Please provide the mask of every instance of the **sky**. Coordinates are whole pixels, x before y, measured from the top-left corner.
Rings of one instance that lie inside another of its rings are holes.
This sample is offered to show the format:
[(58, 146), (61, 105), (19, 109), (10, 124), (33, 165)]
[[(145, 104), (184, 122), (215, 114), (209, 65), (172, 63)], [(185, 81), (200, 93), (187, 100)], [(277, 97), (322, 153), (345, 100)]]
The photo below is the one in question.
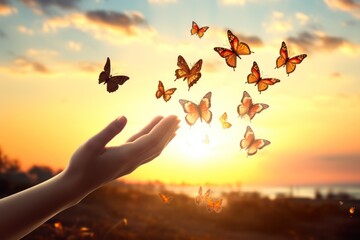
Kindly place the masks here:
[[(266, 1), (254, 0), (88, 0), (0, 0), (0, 148), (10, 157), (18, 159), (24, 169), (36, 165), (45, 165), (57, 169), (63, 169), (78, 146), (118, 116), (125, 115), (128, 119), (127, 127), (108, 145), (120, 145), (157, 115), (177, 115), (182, 121), (176, 137), (157, 159), (124, 178), (129, 181), (162, 181), (166, 183), (215, 184), (230, 184), (235, 183), (269, 185), (360, 183), (360, 106), (360, 0), (270, 0)], [(190, 128), (184, 120), (185, 114), (178, 99), (187, 99), (197, 104), (208, 91), (212, 91), (211, 104), (213, 119), (209, 126), (199, 120)], [(253, 53), (238, 59), (235, 71), (214, 51), (214, 47), (229, 47), (226, 31), (230, 30), (242, 41), (249, 45)], [(187, 83), (180, 79), (174, 82), (178, 55), (182, 55), (190, 67), (203, 58), (200, 80), (188, 90)], [(126, 75), (131, 78), (115, 92), (107, 93), (106, 86), (98, 84), (98, 78), (108, 56), (111, 60), (111, 74)], [(237, 109), (244, 91), (248, 92), (255, 103), (265, 103), (271, 106), (250, 120), (238, 117)], [(284, 68), (274, 69), (282, 41), (286, 42), (290, 57), (304, 53), (308, 55), (289, 76)], [(251, 126), (256, 138), (268, 140), (272, 143), (251, 156), (239, 148), (247, 126)], [(279, 82), (260, 94), (254, 84), (245, 83), (254, 61), (258, 64), (262, 77), (279, 78)], [(176, 91), (169, 102), (154, 97), (160, 79), (166, 89), (176, 87)], [(202, 38), (190, 34), (192, 21), (209, 28)], [(222, 129), (219, 118), (226, 111), (232, 128)]]

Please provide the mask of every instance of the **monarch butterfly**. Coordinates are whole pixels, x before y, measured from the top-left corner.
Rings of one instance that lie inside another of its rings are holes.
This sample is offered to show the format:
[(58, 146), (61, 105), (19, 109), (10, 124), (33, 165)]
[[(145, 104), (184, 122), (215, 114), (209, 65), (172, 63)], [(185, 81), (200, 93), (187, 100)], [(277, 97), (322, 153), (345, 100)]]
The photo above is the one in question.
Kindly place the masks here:
[(241, 100), (241, 104), (237, 106), (237, 111), (240, 117), (247, 115), (249, 116), (250, 120), (252, 120), (255, 115), (268, 108), (270, 106), (268, 105), (263, 103), (259, 103), (253, 104), (252, 99), (248, 92), (244, 91), (243, 94), (243, 96)]
[(124, 84), (129, 78), (128, 76), (120, 75), (116, 76), (112, 76), (110, 73), (110, 60), (108, 56), (107, 59), (107, 60), (104, 66), (104, 71), (101, 72), (99, 76), (99, 84), (102, 83), (107, 84), (107, 91), (110, 93), (116, 91), (120, 85)]
[(204, 34), (208, 29), (210, 27), (206, 26), (199, 28), (199, 27), (196, 22), (192, 21), (192, 27), (190, 31), (192, 36), (193, 35), (195, 34), (198, 35), (199, 38), (202, 38)]
[(220, 213), (222, 209), (222, 199), (220, 199), (208, 198), (207, 201), (207, 210), (210, 212)]
[(168, 89), (165, 91), (163, 83), (160, 81), (159, 80), (158, 88), (155, 94), (156, 98), (164, 97), (163, 98), (165, 102), (166, 100), (166, 102), (170, 100), (171, 99), (171, 95), (176, 91), (176, 88), (172, 88)]
[(283, 40), (280, 50), (280, 56), (277, 58), (276, 63), (276, 67), (274, 68), (279, 68), (282, 66), (286, 66), (286, 72), (288, 75), (293, 72), (296, 68), (296, 65), (301, 63), (307, 56), (306, 54), (303, 54), (295, 56), (291, 58), (288, 57), (288, 52), (287, 47), (285, 42)]
[(247, 76), (247, 83), (255, 83), (255, 86), (256, 84), (260, 93), (268, 88), (268, 85), (272, 85), (278, 83), (276, 82), (280, 82), (280, 80), (275, 78), (261, 78), (259, 68), (256, 62), (254, 61), (251, 69), (251, 73)]
[(178, 57), (177, 66), (180, 68), (175, 70), (175, 74), (176, 78), (175, 81), (180, 78), (184, 78), (183, 81), (187, 80), (188, 88), (188, 90), (200, 79), (201, 75), (200, 70), (201, 72), (202, 62), (203, 62), (202, 59), (198, 60), (192, 68), (190, 69), (187, 63), (184, 58), (180, 55)]
[(244, 137), (245, 138), (240, 141), (240, 148), (243, 149), (247, 150), (247, 155), (250, 156), (256, 154), (257, 150), (259, 150), (270, 144), (271, 142), (267, 140), (263, 139), (255, 139), (255, 136), (253, 131), (250, 126), (247, 126), (246, 133), (245, 131)]
[(196, 196), (195, 201), (196, 204), (199, 205), (203, 202), (206, 202), (210, 195), (211, 190), (209, 188), (203, 196), (203, 191), (201, 185), (198, 192), (198, 196)]
[(228, 41), (229, 39), (231, 49), (224, 48), (220, 47), (215, 47), (214, 49), (221, 57), (225, 58), (225, 60), (228, 66), (233, 68), (235, 71), (237, 59), (235, 58), (239, 57), (241, 59), (240, 55), (248, 55), (254, 52), (252, 52), (247, 44), (243, 42), (239, 42), (239, 39), (229, 30), (227, 31)]
[(212, 93), (208, 92), (201, 100), (198, 106), (197, 104), (196, 104), (190, 101), (182, 99), (179, 100), (179, 102), (183, 108), (184, 112), (188, 114), (185, 117), (187, 124), (191, 126), (194, 125), (199, 117), (201, 122), (203, 119), (206, 123), (210, 124), (210, 123), (212, 119), (212, 113), (209, 109), (211, 106), (211, 99)]
[(225, 111), (220, 117), (219, 119), (221, 123), (223, 128), (226, 129), (231, 127), (232, 125), (231, 123), (227, 122), (227, 114)]
[(166, 204), (168, 204), (173, 200), (173, 196), (169, 195), (166, 195), (162, 193), (159, 193), (159, 196), (162, 202)]

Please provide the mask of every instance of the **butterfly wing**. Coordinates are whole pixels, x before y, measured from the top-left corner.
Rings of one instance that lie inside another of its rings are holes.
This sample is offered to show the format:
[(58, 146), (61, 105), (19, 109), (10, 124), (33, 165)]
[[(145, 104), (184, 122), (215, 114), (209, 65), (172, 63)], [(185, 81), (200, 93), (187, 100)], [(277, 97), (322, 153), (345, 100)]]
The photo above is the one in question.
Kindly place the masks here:
[(257, 150), (259, 150), (270, 144), (271, 142), (265, 139), (258, 139), (254, 140), (252, 144), (248, 147), (247, 151), (247, 155), (249, 156), (253, 155), (257, 153)]
[(177, 89), (178, 88), (169, 88), (171, 89), (167, 89), (163, 95), (163, 98), (166, 102), (170, 100), (172, 95)]
[(247, 91), (244, 91), (243, 94), (243, 96), (241, 100), (241, 104), (237, 106), (237, 111), (240, 117), (242, 117), (246, 115), (249, 111), (252, 106), (252, 99), (250, 95), (249, 95)]
[(247, 127), (246, 131), (244, 135), (244, 140), (243, 138), (240, 142), (240, 148), (243, 149), (248, 149), (251, 145), (255, 139), (254, 133), (251, 128), (252, 127), (248, 126)]
[(217, 213), (220, 213), (222, 209), (222, 199), (218, 199), (214, 201), (213, 206), (213, 211)]
[(199, 30), (199, 28), (196, 22), (192, 21), (192, 27), (190, 31), (191, 33), (191, 35), (197, 34)]
[(112, 76), (108, 79), (107, 84), (107, 91), (110, 93), (116, 91), (118, 89), (119, 85), (123, 85), (129, 78), (128, 76), (120, 75), (116, 76)]
[(267, 89), (269, 85), (273, 85), (279, 82), (280, 82), (280, 80), (275, 78), (263, 78), (265, 79), (260, 79), (260, 81), (258, 81), (257, 87), (258, 85), (258, 90), (261, 94), (261, 92), (266, 90)]
[(306, 54), (302, 54), (297, 56), (296, 56), (289, 59), (286, 64), (286, 73), (288, 74), (292, 73), (295, 69), (297, 64), (300, 64), (303, 60), (303, 59), (307, 57), (307, 55)]
[(207, 31), (209, 27), (207, 26), (203, 26), (205, 27), (201, 27), (198, 31), (197, 34), (199, 38), (202, 38), (203, 37), (205, 32)]
[(214, 49), (221, 57), (225, 58), (225, 60), (228, 66), (234, 68), (235, 70), (236, 66), (236, 61), (237, 63), (236, 57), (237, 57), (235, 52), (230, 49), (219, 47), (215, 47)]
[(261, 103), (257, 103), (253, 105), (252, 105), (248, 112), (248, 115), (251, 121), (252, 119), (255, 115), (255, 114), (259, 113), (264, 110), (268, 108), (269, 106), (269, 105)]
[(280, 56), (277, 58), (276, 63), (276, 68), (280, 68), (280, 67), (285, 65), (287, 63), (288, 59), (288, 52), (287, 47), (285, 42), (283, 40), (280, 50)]
[(201, 185), (198, 192), (198, 196), (196, 196), (195, 201), (195, 202), (198, 206), (201, 202), (203, 198), (203, 191)]
[(187, 124), (191, 126), (194, 125), (197, 120), (200, 116), (199, 107), (194, 103), (190, 101), (182, 99), (180, 99), (179, 102), (183, 108), (184, 112), (188, 114), (185, 117)]
[(175, 72), (176, 79), (174, 80), (180, 79), (178, 78), (186, 77), (190, 74), (190, 70), (188, 65), (184, 58), (180, 55), (178, 57), (177, 65), (179, 68), (180, 69), (176, 69)]
[(246, 43), (242, 42), (239, 42), (239, 40), (229, 29), (227, 32), (229, 43), (230, 41), (231, 48), (239, 58), (241, 58), (240, 55), (247, 55), (251, 54), (251, 51), (249, 47)]
[(201, 73), (200, 73), (202, 66), (202, 59), (201, 59), (197, 61), (191, 69), (187, 77), (186, 76), (187, 80), (188, 88), (190, 89), (200, 78), (201, 77)]
[(163, 83), (160, 81), (159, 80), (158, 87), (158, 88), (155, 94), (156, 98), (159, 98), (163, 96), (165, 92)]
[(209, 109), (211, 106), (211, 99), (212, 93), (210, 92), (208, 92), (202, 99), (198, 107), (201, 119), (201, 122), (203, 119), (206, 123), (210, 124), (210, 123), (212, 119), (212, 113)]
[(220, 117), (219, 119), (221, 123), (223, 128), (226, 129), (231, 127), (232, 125), (231, 123), (227, 122), (227, 114), (225, 111)]
[(159, 193), (159, 196), (163, 203), (167, 204), (171, 202), (173, 198), (173, 196), (168, 196), (162, 193)]
[(253, 83), (257, 84), (259, 82), (260, 78), (260, 73), (259, 68), (256, 62), (254, 60), (253, 65), (251, 69), (251, 73), (247, 76), (247, 83)]
[(108, 56), (107, 59), (107, 60), (104, 66), (104, 70), (100, 73), (98, 81), (99, 81), (99, 84), (104, 82), (105, 83), (107, 82), (110, 77), (110, 60)]

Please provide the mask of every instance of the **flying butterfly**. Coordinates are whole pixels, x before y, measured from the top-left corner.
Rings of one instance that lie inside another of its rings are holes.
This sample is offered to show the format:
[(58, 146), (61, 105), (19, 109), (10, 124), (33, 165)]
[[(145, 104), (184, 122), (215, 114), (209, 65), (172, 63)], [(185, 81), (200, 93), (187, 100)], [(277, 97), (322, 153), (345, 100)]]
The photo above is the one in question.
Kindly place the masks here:
[(173, 196), (164, 194), (163, 193), (159, 193), (159, 196), (162, 202), (166, 204), (168, 204), (173, 200)]
[(104, 66), (104, 71), (101, 72), (99, 76), (99, 84), (102, 83), (107, 84), (107, 91), (110, 93), (115, 91), (118, 89), (119, 85), (123, 85), (129, 78), (128, 76), (120, 75), (116, 76), (112, 76), (110, 73), (111, 66), (109, 57), (107, 57), (107, 60)]
[(191, 69), (190, 69), (187, 63), (184, 58), (180, 55), (178, 56), (177, 65), (180, 68), (175, 70), (175, 75), (176, 77), (175, 82), (177, 79), (184, 78), (183, 81), (187, 80), (188, 87), (188, 91), (201, 77), (201, 72), (202, 63), (202, 59), (198, 60), (193, 66)]
[(199, 28), (199, 27), (196, 22), (193, 21), (192, 23), (192, 27), (190, 31), (192, 36), (193, 35), (195, 34), (198, 35), (199, 38), (202, 38), (204, 34), (208, 29), (210, 27), (206, 26)]
[(307, 54), (302, 54), (295, 56), (291, 58), (288, 57), (288, 52), (287, 47), (285, 42), (283, 40), (280, 50), (280, 56), (277, 58), (276, 63), (276, 67), (274, 68), (279, 68), (282, 66), (286, 66), (286, 72), (288, 75), (293, 72), (296, 68), (296, 65), (301, 63), (307, 56)]
[(209, 109), (211, 106), (211, 99), (212, 93), (208, 92), (201, 100), (198, 106), (197, 104), (196, 104), (188, 100), (180, 99), (179, 102), (183, 108), (184, 112), (188, 114), (185, 117), (186, 123), (190, 126), (194, 125), (196, 121), (200, 118), (200, 121), (204, 120), (206, 123), (210, 124), (210, 123), (212, 119), (212, 113)]
[(245, 138), (240, 141), (240, 148), (243, 149), (247, 150), (247, 155), (250, 156), (256, 154), (257, 151), (263, 148), (271, 143), (270, 141), (263, 139), (255, 139), (255, 136), (253, 131), (250, 126), (247, 126), (246, 133), (245, 131), (244, 137)]
[(275, 78), (261, 78), (259, 68), (256, 62), (254, 61), (251, 69), (251, 73), (247, 76), (247, 83), (255, 83), (255, 87), (257, 85), (259, 93), (260, 92), (265, 91), (268, 87), (269, 85), (273, 85), (279, 82), (280, 82), (280, 80)]
[(201, 185), (198, 192), (198, 196), (195, 197), (195, 202), (198, 206), (199, 205), (203, 202), (206, 202), (210, 195), (211, 190), (209, 188), (205, 193), (204, 195), (203, 192)]
[(158, 88), (155, 94), (156, 98), (164, 97), (163, 98), (165, 102), (166, 102), (170, 100), (172, 95), (176, 90), (178, 88), (172, 88), (165, 90), (163, 83), (160, 81), (159, 80), (158, 87)]
[(247, 44), (243, 42), (239, 42), (239, 39), (229, 30), (228, 29), (227, 34), (231, 49), (219, 47), (215, 47), (214, 49), (221, 57), (225, 58), (225, 60), (228, 66), (233, 68), (235, 70), (237, 62), (237, 56), (241, 59), (240, 55), (249, 55), (254, 52), (252, 52)]
[(222, 199), (220, 199), (208, 198), (207, 200), (207, 204), (206, 206), (208, 211), (211, 212), (220, 213), (222, 209)]
[(233, 125), (227, 121), (227, 114), (225, 111), (220, 117), (219, 119), (221, 123), (223, 128), (226, 129), (231, 127)]
[(248, 116), (250, 120), (252, 120), (256, 114), (261, 112), (269, 107), (269, 105), (263, 103), (259, 103), (253, 104), (252, 99), (248, 92), (244, 90), (243, 95), (243, 96), (241, 100), (241, 104), (239, 106), (238, 104), (237, 111), (238, 113), (241, 118), (245, 116), (246, 115)]

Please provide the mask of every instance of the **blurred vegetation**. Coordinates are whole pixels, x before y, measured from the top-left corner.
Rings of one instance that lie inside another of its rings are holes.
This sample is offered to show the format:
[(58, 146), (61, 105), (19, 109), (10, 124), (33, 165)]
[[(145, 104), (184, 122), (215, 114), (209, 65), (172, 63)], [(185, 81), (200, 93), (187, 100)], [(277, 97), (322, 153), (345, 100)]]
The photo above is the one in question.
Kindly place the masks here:
[[(359, 206), (359, 200), (349, 198), (346, 194), (341, 202), (333, 193), (326, 196), (317, 195), (316, 199), (302, 199), (289, 196), (279, 196), (273, 200), (254, 192), (238, 192), (222, 193), (223, 209), (219, 214), (209, 213), (204, 205), (196, 205), (194, 199), (186, 195), (169, 192), (175, 198), (168, 204), (164, 204), (160, 199), (157, 193), (166, 191), (166, 186), (159, 182), (155, 182), (139, 184), (129, 184), (119, 181), (115, 181), (92, 193), (77, 205), (58, 214), (23, 239), (28, 240), (39, 240), (52, 239), (56, 240), (91, 239), (108, 240), (112, 239), (145, 240), (153, 239), (160, 240), (220, 240), (241, 239), (248, 240), (299, 239), (315, 240), (360, 239), (360, 218), (357, 208), (353, 214), (349, 212), (350, 207)], [(43, 166), (35, 166), (26, 171), (21, 171), (17, 160), (8, 157), (0, 149), (0, 195), (5, 196), (31, 186), (47, 179), (56, 174), (50, 168)]]

